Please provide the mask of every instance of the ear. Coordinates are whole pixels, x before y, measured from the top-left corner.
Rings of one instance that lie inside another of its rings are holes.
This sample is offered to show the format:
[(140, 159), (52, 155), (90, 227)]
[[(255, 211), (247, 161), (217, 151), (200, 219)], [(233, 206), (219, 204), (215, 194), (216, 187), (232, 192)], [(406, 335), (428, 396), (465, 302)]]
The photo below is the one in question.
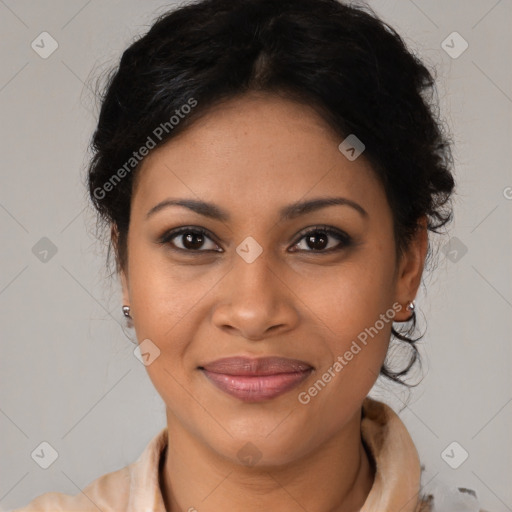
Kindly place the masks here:
[(397, 277), (395, 288), (395, 301), (401, 304), (402, 308), (395, 317), (397, 322), (405, 321), (410, 317), (410, 313), (405, 309), (410, 301), (414, 300), (420, 285), (424, 267), (428, 246), (428, 240), (427, 217), (423, 216), (418, 222), (417, 228), (410, 242), (408, 247), (402, 254), (398, 264)]
[(117, 254), (118, 254), (119, 242), (119, 233), (116, 224), (112, 224), (111, 229), (111, 238), (113, 246), (115, 252), (116, 264), (116, 268), (119, 274), (122, 288), (122, 294), (123, 298), (122, 301), (123, 305), (130, 305), (130, 296), (129, 291), (128, 278), (124, 270), (120, 266)]

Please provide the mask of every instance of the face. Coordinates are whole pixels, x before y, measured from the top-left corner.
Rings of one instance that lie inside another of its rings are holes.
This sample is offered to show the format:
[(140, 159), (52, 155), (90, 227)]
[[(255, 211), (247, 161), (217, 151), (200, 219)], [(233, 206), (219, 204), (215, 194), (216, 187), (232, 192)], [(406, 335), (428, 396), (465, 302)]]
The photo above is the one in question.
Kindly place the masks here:
[(341, 141), (312, 109), (275, 97), (255, 94), (229, 101), (145, 158), (133, 191), (128, 239), (128, 263), (121, 275), (125, 305), (129, 303), (137, 338), (150, 348), (149, 376), (165, 403), (169, 428), (235, 462), (248, 441), (257, 448), (262, 463), (286, 463), (313, 451), (337, 434), (357, 415), (378, 374), (386, 354), (392, 322), (407, 319), (406, 303), (414, 298), (420, 280), (426, 247), (426, 234), (419, 236), (400, 260), (396, 260), (392, 214), (382, 186), (363, 154), (351, 162), (337, 149)]

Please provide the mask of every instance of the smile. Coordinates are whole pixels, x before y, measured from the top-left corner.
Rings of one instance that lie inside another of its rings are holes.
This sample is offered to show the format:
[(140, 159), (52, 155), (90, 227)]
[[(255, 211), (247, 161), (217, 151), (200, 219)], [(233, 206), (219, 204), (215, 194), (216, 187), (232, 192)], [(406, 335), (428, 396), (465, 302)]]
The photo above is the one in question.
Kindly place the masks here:
[(248, 402), (257, 402), (272, 399), (289, 391), (297, 386), (307, 378), (315, 370), (312, 366), (302, 361), (292, 359), (273, 357), (254, 359), (239, 357), (232, 357), (218, 360), (199, 367), (210, 382), (222, 391), (238, 399)]

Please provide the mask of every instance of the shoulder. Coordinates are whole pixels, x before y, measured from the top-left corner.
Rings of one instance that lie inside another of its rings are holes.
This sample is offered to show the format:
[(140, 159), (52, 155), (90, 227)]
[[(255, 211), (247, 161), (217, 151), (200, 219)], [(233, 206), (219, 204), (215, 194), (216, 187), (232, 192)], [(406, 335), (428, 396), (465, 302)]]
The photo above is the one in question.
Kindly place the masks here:
[(122, 510), (164, 510), (163, 503), (159, 487), (159, 464), (165, 451), (167, 443), (167, 427), (163, 427), (147, 445), (136, 461), (118, 470), (104, 474), (87, 485), (84, 489), (73, 495), (54, 492), (45, 493), (34, 499), (24, 507), (10, 512), (99, 512), (118, 512)]
[[(418, 504), (414, 512), (452, 512), (455, 510), (462, 512), (489, 512), (489, 511), (479, 508), (477, 504), (472, 506), (467, 504), (466, 508), (458, 508), (454, 509), (442, 508), (434, 507), (433, 495), (428, 496), (423, 498)], [(476, 506), (478, 508), (473, 508)]]
[[(370, 493), (365, 510), (396, 510), (396, 503), (406, 503), (400, 509), (417, 512), (485, 512), (479, 502), (476, 492), (471, 489), (449, 485), (437, 477), (438, 472), (433, 474), (422, 465), (415, 445), (405, 425), (394, 411), (384, 403), (367, 397), (363, 404), (361, 427), (362, 437), (366, 444), (380, 474), (380, 478)], [(413, 495), (416, 503), (411, 503)]]
[[(426, 486), (428, 491), (423, 492), (419, 503), (415, 512), (452, 512), (455, 510), (462, 512), (489, 512), (481, 508), (476, 492), (474, 490), (462, 487), (450, 486), (443, 482), (432, 479), (434, 483)], [(424, 469), (422, 466), (422, 478), (424, 475)]]
[(74, 495), (65, 494), (56, 492), (47, 492), (37, 497), (25, 506), (10, 512), (92, 512), (98, 512), (99, 508), (102, 512), (117, 512), (126, 508), (130, 489), (130, 474), (131, 464), (121, 469), (103, 475), (93, 481), (82, 490)]

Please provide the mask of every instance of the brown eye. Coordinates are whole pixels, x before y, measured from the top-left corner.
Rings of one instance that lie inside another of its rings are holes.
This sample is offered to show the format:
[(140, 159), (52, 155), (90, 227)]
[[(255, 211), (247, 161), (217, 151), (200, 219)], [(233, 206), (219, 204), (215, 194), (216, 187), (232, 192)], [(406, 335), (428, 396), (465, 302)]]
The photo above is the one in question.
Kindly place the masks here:
[(160, 239), (160, 243), (165, 244), (170, 244), (173, 249), (190, 252), (218, 251), (219, 247), (210, 237), (205, 230), (198, 228), (189, 228), (185, 227), (167, 233)]
[(205, 236), (201, 233), (188, 233), (180, 235), (182, 242), (183, 247), (182, 248), (195, 250), (200, 249), (203, 245), (205, 240)]
[(307, 246), (314, 250), (322, 250), (326, 248), (328, 244), (329, 240), (329, 235), (323, 232), (318, 231), (308, 235), (304, 238)]
[(336, 229), (324, 227), (317, 227), (304, 232), (303, 232), (301, 237), (294, 247), (301, 251), (310, 252), (321, 252), (326, 253), (339, 250), (350, 245), (351, 239), (347, 234)]

